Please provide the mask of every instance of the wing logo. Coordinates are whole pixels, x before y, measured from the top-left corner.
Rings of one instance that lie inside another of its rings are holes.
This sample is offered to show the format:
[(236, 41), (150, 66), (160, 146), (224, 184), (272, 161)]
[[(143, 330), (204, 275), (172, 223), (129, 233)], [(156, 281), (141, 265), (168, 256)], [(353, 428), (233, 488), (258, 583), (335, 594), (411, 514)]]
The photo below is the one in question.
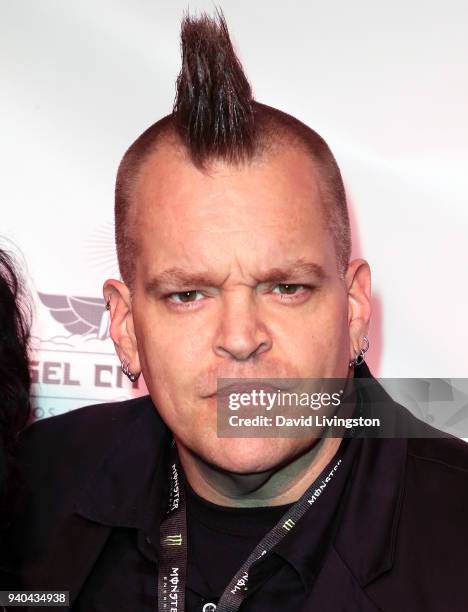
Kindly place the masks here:
[(62, 324), (66, 331), (74, 335), (90, 335), (99, 340), (106, 340), (109, 336), (109, 317), (107, 312), (104, 307), (102, 298), (84, 297), (39, 293), (38, 294), (43, 305), (48, 308), (50, 314), (58, 323)]

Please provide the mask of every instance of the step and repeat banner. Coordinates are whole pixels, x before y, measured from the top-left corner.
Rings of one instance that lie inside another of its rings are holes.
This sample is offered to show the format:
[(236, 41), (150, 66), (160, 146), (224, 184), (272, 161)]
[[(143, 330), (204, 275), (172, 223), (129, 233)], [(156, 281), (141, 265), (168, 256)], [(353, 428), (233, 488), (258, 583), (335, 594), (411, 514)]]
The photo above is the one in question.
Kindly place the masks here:
[[(468, 39), (466, 32), (468, 5), (462, 2), (392, 2), (276, 3), (242, 1), (220, 2), (257, 100), (290, 112), (319, 132), (329, 143), (340, 164), (347, 190), (353, 229), (353, 256), (367, 258), (373, 273), (373, 316), (367, 360), (375, 377), (468, 378), (467, 271), (468, 199), (468, 79)], [(119, 278), (114, 246), (113, 195), (116, 168), (129, 143), (151, 123), (171, 111), (179, 66), (179, 26), (188, 3), (139, 0), (90, 1), (49, 0), (43, 3), (22, 0), (2, 3), (1, 46), (2, 87), (1, 106), (1, 246), (15, 253), (31, 290), (34, 314), (32, 367), (34, 418), (44, 418), (88, 404), (123, 399), (146, 392), (143, 379), (133, 385), (122, 374), (110, 339), (101, 286), (107, 277)], [(213, 10), (212, 2), (190, 2), (190, 11)]]

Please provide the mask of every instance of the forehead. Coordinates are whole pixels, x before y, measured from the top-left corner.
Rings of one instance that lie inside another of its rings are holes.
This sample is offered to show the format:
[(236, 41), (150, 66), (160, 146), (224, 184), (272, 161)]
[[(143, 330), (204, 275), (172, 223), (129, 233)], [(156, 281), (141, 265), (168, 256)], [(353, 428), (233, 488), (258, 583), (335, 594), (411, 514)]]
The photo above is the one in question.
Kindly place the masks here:
[(218, 161), (213, 163), (205, 170), (200, 170), (193, 165), (184, 152), (172, 147), (161, 147), (142, 166), (135, 186), (133, 206), (134, 229), (139, 247), (139, 263), (145, 267), (179, 265), (183, 259), (189, 264), (194, 257), (212, 262), (215, 250), (217, 260), (234, 256), (254, 258), (261, 266), (280, 264), (289, 257), (295, 259), (309, 255), (322, 260), (321, 265), (331, 256), (331, 238), (326, 226), (320, 182), (313, 161), (299, 149), (287, 147), (270, 155), (241, 166)]

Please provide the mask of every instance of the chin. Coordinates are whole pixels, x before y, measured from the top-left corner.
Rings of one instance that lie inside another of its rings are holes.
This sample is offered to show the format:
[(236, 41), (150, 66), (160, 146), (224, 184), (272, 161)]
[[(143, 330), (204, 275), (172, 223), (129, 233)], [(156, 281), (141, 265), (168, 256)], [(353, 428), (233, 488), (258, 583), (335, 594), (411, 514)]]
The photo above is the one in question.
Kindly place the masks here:
[(204, 448), (200, 455), (206, 461), (219, 468), (232, 473), (243, 474), (261, 473), (276, 468), (294, 456), (294, 447), (297, 447), (297, 440), (272, 438), (216, 438), (209, 448)]

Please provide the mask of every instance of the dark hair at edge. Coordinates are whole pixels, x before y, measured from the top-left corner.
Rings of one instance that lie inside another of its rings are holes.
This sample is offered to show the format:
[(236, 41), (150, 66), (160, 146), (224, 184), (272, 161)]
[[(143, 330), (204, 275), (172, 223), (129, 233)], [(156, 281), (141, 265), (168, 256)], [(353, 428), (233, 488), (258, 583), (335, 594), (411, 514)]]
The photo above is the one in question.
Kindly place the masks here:
[(115, 194), (115, 230), (118, 260), (122, 278), (131, 290), (134, 279), (134, 261), (138, 250), (129, 213), (134, 189), (142, 163), (162, 144), (182, 148), (198, 168), (203, 170), (210, 161), (220, 160), (239, 165), (283, 146), (296, 146), (312, 157), (319, 174), (324, 200), (323, 204), (328, 225), (334, 239), (337, 256), (337, 267), (343, 277), (351, 255), (351, 236), (345, 191), (339, 167), (328, 145), (320, 135), (297, 119), (288, 114), (254, 100), (250, 86), (234, 50), (223, 14), (219, 9), (213, 19), (205, 14), (195, 18), (187, 15), (182, 20), (181, 37), (182, 67), (176, 83), (176, 96), (172, 113), (153, 124), (132, 144), (125, 154), (118, 169)]
[(18, 435), (27, 424), (30, 414), (30, 378), (28, 348), (30, 334), (31, 316), (30, 306), (26, 300), (26, 291), (16, 270), (12, 257), (4, 251), (0, 249), (0, 377), (1, 381), (0, 400), (0, 506), (2, 513), (0, 520), (0, 528), (7, 523), (15, 509), (22, 482), (21, 475), (16, 458), (18, 443)]

